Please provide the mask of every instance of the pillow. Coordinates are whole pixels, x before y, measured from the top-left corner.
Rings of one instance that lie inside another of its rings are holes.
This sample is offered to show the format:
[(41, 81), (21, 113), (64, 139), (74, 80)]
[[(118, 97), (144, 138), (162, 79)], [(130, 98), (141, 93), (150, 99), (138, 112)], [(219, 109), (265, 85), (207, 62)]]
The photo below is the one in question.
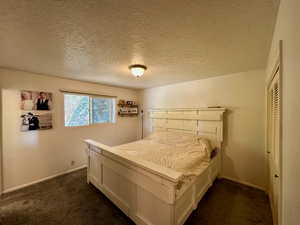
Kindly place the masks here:
[(199, 150), (204, 153), (204, 159), (202, 160), (209, 162), (211, 159), (211, 157), (213, 150), (212, 148), (209, 140), (201, 137), (199, 137), (198, 140), (199, 146)]
[(172, 131), (157, 131), (152, 133), (152, 134), (145, 138), (147, 140), (151, 140), (156, 142), (162, 144), (170, 145), (176, 147), (183, 147), (191, 149), (198, 151), (200, 151), (204, 156), (203, 160), (207, 162), (211, 161), (212, 148), (209, 140), (205, 138), (201, 137), (198, 136), (192, 133), (188, 133)]
[(157, 131), (145, 138), (145, 139), (154, 141), (161, 144), (172, 145), (178, 147), (183, 147), (192, 144), (197, 143), (197, 137), (196, 135), (192, 133), (188, 133), (172, 131)]

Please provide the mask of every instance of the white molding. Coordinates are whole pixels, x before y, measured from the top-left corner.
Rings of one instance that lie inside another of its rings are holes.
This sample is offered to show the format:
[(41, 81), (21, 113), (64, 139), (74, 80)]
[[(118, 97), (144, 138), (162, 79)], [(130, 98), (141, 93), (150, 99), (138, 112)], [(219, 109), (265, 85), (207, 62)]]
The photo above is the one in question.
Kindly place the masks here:
[(244, 181), (243, 181), (233, 178), (226, 176), (220, 175), (222, 176), (218, 177), (222, 179), (223, 178), (237, 183), (242, 184), (246, 186), (258, 189), (264, 191), (266, 194), (267, 192), (268, 191), (264, 188), (254, 184)]
[(0, 196), (2, 195), (3, 191), (3, 186), (4, 188), (3, 181), (3, 128), (2, 123), (3, 125), (2, 120), (3, 122), (2, 113), (3, 115), (2, 110), (2, 89), (0, 89)]
[(87, 165), (85, 165), (75, 168), (62, 172), (46, 177), (29, 183), (24, 184), (7, 189), (2, 192), (2, 194), (3, 194), (18, 190), (32, 185), (55, 178), (63, 175), (71, 173), (76, 171), (87, 167)]

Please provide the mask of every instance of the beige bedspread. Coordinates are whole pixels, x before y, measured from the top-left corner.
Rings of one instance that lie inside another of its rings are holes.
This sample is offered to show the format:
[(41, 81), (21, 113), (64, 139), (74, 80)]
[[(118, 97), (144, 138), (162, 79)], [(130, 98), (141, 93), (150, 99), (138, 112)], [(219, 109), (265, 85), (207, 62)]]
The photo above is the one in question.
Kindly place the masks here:
[(207, 159), (207, 155), (204, 151), (200, 151), (198, 146), (194, 144), (179, 145), (160, 143), (156, 140), (149, 139), (151, 140), (146, 139), (134, 142), (128, 144), (124, 144), (113, 148), (116, 154), (120, 155), (126, 158), (133, 160), (138, 159), (152, 162), (161, 166), (176, 170), (184, 175), (183, 179), (192, 176), (196, 176), (200, 174), (209, 164), (206, 159)]

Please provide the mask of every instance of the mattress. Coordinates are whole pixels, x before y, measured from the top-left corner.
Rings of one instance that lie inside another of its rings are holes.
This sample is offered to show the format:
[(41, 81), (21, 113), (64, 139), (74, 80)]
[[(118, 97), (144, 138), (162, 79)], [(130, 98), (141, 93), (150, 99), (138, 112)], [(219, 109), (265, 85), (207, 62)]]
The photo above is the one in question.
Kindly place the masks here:
[(179, 172), (183, 175), (181, 180), (186, 181), (191, 179), (191, 177), (200, 175), (209, 165), (211, 153), (211, 148), (208, 140), (200, 138), (192, 134), (168, 132), (156, 132), (142, 140), (117, 146), (113, 148), (115, 153), (132, 161), (139, 160), (147, 161)]
[(158, 165), (172, 169), (183, 174), (183, 178), (199, 175), (209, 164), (209, 162), (204, 161), (205, 155), (204, 153), (193, 147), (181, 147), (158, 143), (152, 140), (142, 140), (140, 141), (132, 142), (128, 144), (121, 145), (114, 148), (114, 152), (119, 155), (134, 161), (135, 159), (148, 161)]
[(161, 166), (169, 168), (182, 173), (183, 175), (180, 179), (177, 185), (176, 190), (176, 199), (185, 190), (187, 186), (195, 180), (197, 176), (204, 172), (210, 163), (205, 160), (206, 158), (205, 154), (198, 149), (192, 146), (179, 147), (166, 144), (158, 143), (152, 140), (141, 140), (139, 141), (133, 142), (126, 144), (120, 145), (113, 148), (114, 153), (133, 161), (138, 160), (143, 160), (148, 161)]
[(210, 166), (212, 151), (209, 141), (190, 134), (166, 132), (157, 132), (146, 138), (135, 142), (133, 142), (117, 146), (112, 148), (112, 151), (116, 154), (129, 160), (138, 162), (141, 161), (147, 161), (163, 167), (171, 169), (181, 173), (182, 175), (176, 187), (176, 197), (180, 196), (185, 189), (201, 174)]

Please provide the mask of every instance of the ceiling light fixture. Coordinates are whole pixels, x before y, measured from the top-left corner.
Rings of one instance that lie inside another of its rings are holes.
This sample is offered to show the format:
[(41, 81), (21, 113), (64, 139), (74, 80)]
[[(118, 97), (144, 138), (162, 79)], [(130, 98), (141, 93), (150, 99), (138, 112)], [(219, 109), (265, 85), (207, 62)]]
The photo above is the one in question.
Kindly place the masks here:
[(129, 68), (133, 76), (137, 77), (141, 77), (144, 73), (146, 69), (147, 71), (147, 67), (145, 65), (135, 64), (130, 66), (129, 67)]

